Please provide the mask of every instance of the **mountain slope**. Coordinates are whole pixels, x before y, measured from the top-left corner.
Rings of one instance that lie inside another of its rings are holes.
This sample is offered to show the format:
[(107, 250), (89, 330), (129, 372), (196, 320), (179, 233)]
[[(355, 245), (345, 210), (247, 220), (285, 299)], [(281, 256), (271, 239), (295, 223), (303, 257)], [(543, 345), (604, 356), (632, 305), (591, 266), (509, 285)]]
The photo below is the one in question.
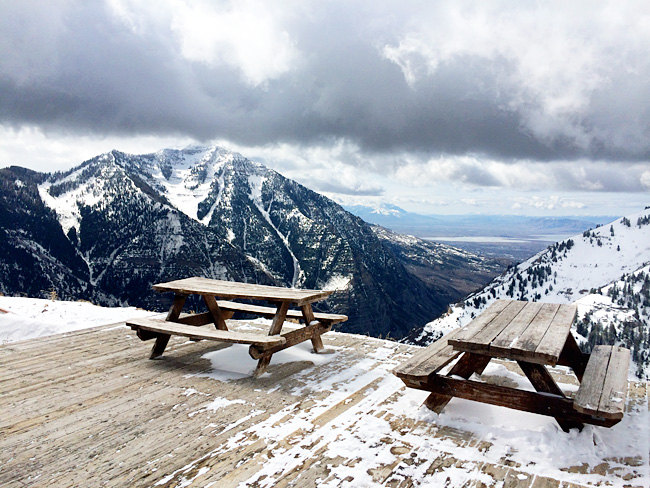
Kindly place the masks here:
[(650, 210), (642, 211), (557, 243), (523, 263), (510, 268), (482, 289), (453, 306), (449, 314), (427, 325), (420, 333), (411, 335), (410, 340), (417, 343), (429, 343), (449, 330), (466, 324), (498, 298), (563, 303), (577, 302), (579, 308), (579, 332), (586, 350), (599, 343), (620, 344), (631, 348), (641, 376), (648, 376), (649, 344), (649, 331), (650, 305), (648, 269), (650, 262)]
[(382, 227), (373, 225), (372, 229), (379, 238), (390, 248), (409, 271), (433, 287), (436, 292), (436, 300), (445, 306), (456, 301), (459, 296), (463, 297), (479, 289), (505, 269), (507, 260), (502, 261), (488, 259), (466, 251), (445, 245), (425, 240), (413, 236), (399, 234)]
[[(171, 297), (151, 291), (152, 283), (196, 275), (221, 279), (310, 288), (337, 289), (328, 300), (318, 304), (322, 310), (349, 314), (346, 331), (399, 338), (446, 311), (447, 297), (461, 298), (461, 287), (443, 281), (423, 280), (404, 264), (403, 256), (374, 233), (370, 226), (332, 201), (240, 155), (218, 147), (190, 147), (183, 150), (165, 150), (149, 155), (131, 155), (115, 151), (94, 158), (65, 173), (43, 175), (14, 168), (0, 171), (3, 187), (2, 230), (7, 236), (4, 255), (0, 257), (0, 290), (6, 294), (26, 293), (37, 297), (50, 288), (64, 298), (84, 298), (106, 305), (132, 305), (162, 310), (169, 305)], [(473, 260), (459, 259), (453, 265), (465, 269), (474, 266)], [(29, 270), (20, 280), (12, 275), (14, 268)], [(201, 309), (199, 300), (189, 305)]]
[(91, 298), (94, 294), (93, 288), (90, 284), (87, 266), (66, 237), (57, 221), (55, 213), (42, 203), (37, 186), (45, 180), (44, 175), (18, 167), (10, 167), (0, 171), (0, 292), (7, 294), (19, 293), (34, 296), (42, 296), (53, 292), (65, 299), (82, 298)]

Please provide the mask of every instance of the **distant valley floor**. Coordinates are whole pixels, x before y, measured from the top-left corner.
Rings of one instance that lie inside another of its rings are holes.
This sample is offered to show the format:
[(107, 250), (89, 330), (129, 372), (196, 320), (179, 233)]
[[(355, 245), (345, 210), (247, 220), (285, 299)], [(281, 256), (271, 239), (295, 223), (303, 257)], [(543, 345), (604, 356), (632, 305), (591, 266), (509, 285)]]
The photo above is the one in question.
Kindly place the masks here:
[(545, 249), (556, 242), (556, 240), (551, 240), (521, 237), (522, 238), (502, 238), (480, 237), (463, 238), (459, 237), (427, 237), (426, 240), (452, 246), (487, 258), (504, 260), (509, 264), (513, 264), (522, 262)]

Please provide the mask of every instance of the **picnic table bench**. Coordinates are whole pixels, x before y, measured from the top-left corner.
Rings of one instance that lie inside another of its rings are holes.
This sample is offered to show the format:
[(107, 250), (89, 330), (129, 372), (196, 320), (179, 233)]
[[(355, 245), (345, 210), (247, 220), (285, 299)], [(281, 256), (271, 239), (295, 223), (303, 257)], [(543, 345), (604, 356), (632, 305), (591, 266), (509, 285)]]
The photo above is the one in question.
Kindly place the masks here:
[[(585, 423), (611, 427), (623, 418), (627, 388), (627, 378), (630, 355), (629, 349), (613, 346), (596, 346), (591, 354), (582, 353), (570, 331), (577, 312), (575, 305), (545, 304), (534, 302), (498, 300), (467, 325), (453, 331), (417, 353), (393, 371), (407, 386), (431, 392), (424, 404), (439, 414), (453, 397), (457, 397), (554, 417), (563, 430), (568, 431), (572, 428), (582, 429)], [(516, 361), (536, 391), (530, 391), (490, 384), (470, 379), (474, 373), (480, 375), (493, 358), (498, 358)], [(568, 398), (556, 383), (546, 367), (556, 365), (568, 366), (572, 369), (580, 384), (574, 398)]]
[[(323, 351), (322, 334), (328, 332), (334, 324), (348, 320), (346, 315), (313, 312), (312, 303), (330, 295), (334, 291), (286, 288), (271, 286), (217, 280), (198, 277), (193, 277), (154, 285), (153, 289), (160, 292), (174, 292), (174, 300), (166, 317), (147, 317), (128, 320), (126, 325), (132, 328), (143, 341), (156, 339), (149, 358), (154, 359), (161, 357), (167, 345), (171, 335), (185, 336), (193, 340), (211, 340), (250, 345), (249, 354), (258, 361), (255, 377), (265, 372), (274, 353), (310, 339), (315, 352)], [(232, 318), (236, 311), (273, 319), (268, 335), (257, 333), (246, 333), (229, 330), (226, 321)], [(183, 307), (189, 295), (200, 295), (207, 307), (207, 312), (195, 314), (182, 313)], [(297, 329), (282, 333), (283, 323), (288, 318), (301, 321), (305, 324)], [(273, 306), (263, 306), (231, 301), (238, 299), (265, 301)], [(291, 305), (296, 306), (301, 310), (290, 310)], [(204, 326), (213, 324), (214, 328)]]

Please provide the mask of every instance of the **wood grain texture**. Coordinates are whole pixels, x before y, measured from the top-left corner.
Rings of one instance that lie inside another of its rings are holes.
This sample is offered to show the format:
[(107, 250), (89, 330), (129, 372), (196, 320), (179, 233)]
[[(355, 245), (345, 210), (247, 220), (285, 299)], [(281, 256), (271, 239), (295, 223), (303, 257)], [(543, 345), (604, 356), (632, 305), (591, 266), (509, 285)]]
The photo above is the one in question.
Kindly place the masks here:
[(627, 378), (630, 355), (629, 350), (614, 346), (596, 346), (592, 352), (587, 365), (582, 382), (575, 397), (575, 409), (580, 412), (612, 419), (619, 419), (623, 417), (627, 390)]
[(299, 306), (304, 304), (309, 303), (328, 297), (334, 291), (326, 290), (316, 290), (288, 288), (237, 282), (233, 282), (197, 277), (192, 277), (153, 285), (154, 290), (162, 292), (174, 292), (189, 295), (189, 294), (210, 295), (228, 299), (241, 298), (246, 298), (271, 301), (290, 301)]
[(483, 383), (476, 381), (459, 379), (436, 375), (429, 384), (425, 385), (420, 389), (434, 392), (441, 395), (446, 395), (514, 409), (563, 419), (568, 422), (585, 423), (609, 427), (617, 423), (620, 419), (608, 419), (578, 412), (573, 409), (573, 402), (566, 398), (545, 393), (532, 392)]
[(431, 373), (435, 373), (441, 369), (459, 356), (461, 352), (455, 350), (448, 342), (452, 338), (461, 331), (457, 329), (425, 348), (416, 353), (410, 358), (391, 371), (397, 376), (403, 379), (408, 378), (412, 381), (426, 381)]
[(298, 329), (280, 334), (285, 339), (285, 343), (266, 348), (261, 348), (257, 346), (253, 345), (249, 348), (249, 353), (252, 358), (257, 359), (267, 356), (308, 340), (312, 340), (314, 337), (318, 337), (332, 329), (330, 324), (312, 323), (312, 325), (298, 328)]
[(210, 295), (203, 295), (203, 299), (211, 315), (216, 328), (220, 330), (228, 331), (228, 328), (226, 324), (224, 315), (217, 303), (216, 299)]
[[(273, 318), (277, 308), (248, 304), (222, 300), (218, 300), (217, 303), (221, 310), (227, 311), (249, 313), (269, 318)], [(313, 312), (314, 318), (322, 322), (338, 323), (348, 321), (348, 316), (341, 314), (336, 314)], [(287, 318), (298, 319), (304, 318), (301, 310), (287, 310)]]
[(574, 305), (560, 305), (547, 330), (534, 352), (534, 357), (538, 358), (542, 358), (548, 361), (548, 364), (555, 365), (559, 359), (561, 353), (565, 345), (573, 323), (577, 314), (577, 307)]
[(542, 304), (538, 302), (532, 302), (526, 304), (520, 312), (495, 338), (491, 343), (489, 347), (490, 353), (496, 356), (503, 354), (508, 354), (513, 348), (517, 346), (520, 337), (534, 320), (538, 313), (542, 308)]
[(511, 302), (507, 300), (497, 300), (477, 317), (473, 319), (470, 323), (460, 329), (451, 342), (452, 345), (459, 348), (463, 347), (465, 342), (471, 339), (484, 328), (488, 326), (509, 304)]
[(275, 335), (271, 336), (259, 334), (252, 334), (230, 331), (216, 330), (203, 327), (193, 326), (170, 322), (156, 318), (139, 318), (128, 321), (127, 325), (134, 329), (143, 329), (165, 335), (178, 335), (195, 339), (202, 339), (234, 343), (251, 344), (261, 347), (269, 347), (283, 344), (287, 341), (280, 336)]
[(538, 312), (534, 319), (518, 339), (512, 348), (512, 354), (518, 357), (531, 358), (535, 357), (535, 352), (540, 342), (548, 330), (560, 306), (559, 304), (544, 304)]

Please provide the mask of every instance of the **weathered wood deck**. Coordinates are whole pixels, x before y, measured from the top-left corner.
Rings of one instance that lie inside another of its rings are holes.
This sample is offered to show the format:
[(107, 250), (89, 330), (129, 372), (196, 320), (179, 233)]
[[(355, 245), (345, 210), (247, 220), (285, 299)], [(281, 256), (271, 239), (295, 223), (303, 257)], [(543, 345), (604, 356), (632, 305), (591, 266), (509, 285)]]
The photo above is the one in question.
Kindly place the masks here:
[[(447, 469), (466, 474), (469, 486), (579, 487), (579, 473), (600, 473), (618, 483), (644, 487), (648, 447), (639, 445), (639, 455), (628, 459), (603, 460), (604, 465), (577, 466), (566, 470), (566, 477), (546, 477), (498, 452), (491, 439), (415, 417), (412, 405), (397, 409), (407, 393), (389, 370), (412, 355), (412, 347), (346, 334), (323, 335), (324, 344), (337, 352), (316, 365), (306, 360), (271, 364), (268, 376), (223, 381), (201, 375), (212, 370), (211, 362), (201, 355), (233, 346), (211, 342), (191, 342), (174, 337), (163, 360), (146, 360), (149, 344), (141, 342), (129, 328), (119, 324), (0, 346), (0, 487), (194, 486), (227, 488), (239, 485), (259, 487), (374, 486), (406, 487), (444, 484)], [(647, 409), (647, 384), (630, 384), (630, 404)], [(361, 463), (370, 465), (358, 485), (350, 484), (349, 473)], [(345, 449), (347, 441), (358, 442), (361, 449)]]

